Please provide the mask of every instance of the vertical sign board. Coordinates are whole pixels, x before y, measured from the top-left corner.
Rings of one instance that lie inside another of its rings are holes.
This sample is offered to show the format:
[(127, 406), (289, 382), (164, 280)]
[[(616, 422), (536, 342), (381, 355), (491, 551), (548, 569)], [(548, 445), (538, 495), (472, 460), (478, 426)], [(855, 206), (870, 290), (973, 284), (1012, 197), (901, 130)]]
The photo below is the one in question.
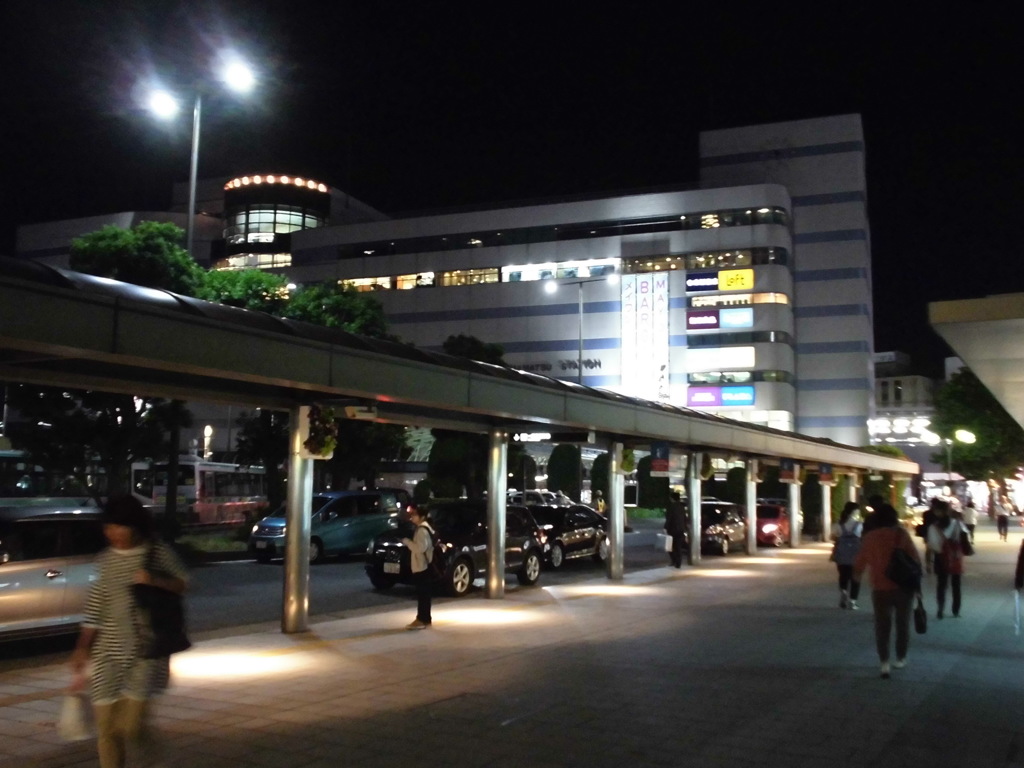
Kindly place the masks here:
[(650, 457), (651, 458), (650, 473), (650, 477), (669, 477), (669, 446), (667, 442), (659, 441), (652, 441)]
[(782, 458), (784, 459), (780, 459), (780, 469), (779, 480), (783, 483), (793, 483), (797, 481), (795, 460)]
[(669, 395), (668, 379), (669, 369), (668, 320), (668, 276), (662, 272), (625, 276), (621, 282), (622, 366), (621, 372), (624, 391), (628, 394), (652, 400), (666, 400)]

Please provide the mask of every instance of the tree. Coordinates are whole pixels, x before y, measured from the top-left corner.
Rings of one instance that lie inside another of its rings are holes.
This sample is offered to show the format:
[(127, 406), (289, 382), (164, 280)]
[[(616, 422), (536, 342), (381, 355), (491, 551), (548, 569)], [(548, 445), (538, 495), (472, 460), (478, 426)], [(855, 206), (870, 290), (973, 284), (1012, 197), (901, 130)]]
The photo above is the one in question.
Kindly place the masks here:
[(236, 421), (239, 431), (236, 438), (237, 458), (243, 463), (264, 466), (267, 488), (268, 502), (271, 509), (276, 509), (284, 503), (286, 494), (285, 481), (285, 467), (288, 457), (288, 413), (258, 409), (252, 414), (242, 414)]
[[(435, 439), (428, 462), (427, 476), (437, 496), (459, 496), (463, 489), (470, 498), (480, 498), (487, 486), (487, 458), (489, 454), (489, 439), (487, 435), (440, 429), (433, 429), (432, 434)], [(455, 356), (499, 364), (503, 363), (501, 346), (488, 344), (470, 336), (448, 336), (443, 345), (444, 352)]]
[(282, 314), (290, 298), (286, 279), (279, 275), (255, 269), (244, 270), (220, 270), (208, 272), (199, 293), (199, 298), (231, 306), (278, 315)]
[(371, 294), (335, 284), (311, 284), (297, 290), (281, 311), (281, 317), (303, 321), (322, 326), (341, 328), (350, 332), (377, 338), (389, 338), (386, 321), (382, 306)]
[(70, 266), (72, 270), (152, 288), (159, 288), (189, 296), (197, 296), (202, 289), (206, 273), (180, 245), (185, 233), (173, 223), (142, 222), (130, 230), (111, 225), (73, 240), (70, 252)]
[(637, 463), (636, 472), (638, 491), (637, 507), (653, 509), (664, 509), (669, 501), (669, 477), (650, 477), (652, 461), (650, 455), (641, 458)]
[(580, 500), (582, 463), (580, 447), (572, 444), (558, 444), (552, 450), (547, 463), (547, 489), (553, 491), (561, 491), (566, 495), (576, 500)]
[[(935, 398), (936, 411), (932, 421), (932, 429), (941, 439), (955, 439), (955, 430), (966, 429), (975, 435), (976, 441), (972, 444), (954, 442), (950, 454), (952, 465), (949, 469), (971, 480), (993, 479), (1000, 483), (1013, 476), (1024, 459), (1024, 430), (1008, 413), (971, 370), (963, 368), (941, 387)], [(945, 467), (948, 454), (943, 450), (934, 454), (931, 459)]]
[(596, 498), (596, 492), (600, 491), (607, 500), (610, 496), (609, 479), (610, 456), (607, 452), (596, 455), (592, 463), (590, 476), (591, 482), (591, 496), (592, 500)]
[(339, 419), (338, 441), (332, 459), (324, 462), (316, 462), (319, 470), (322, 464), (322, 471), (331, 475), (333, 487), (346, 490), (353, 479), (361, 480), (368, 485), (373, 485), (382, 461), (399, 458), (405, 448), (404, 431), (401, 426), (348, 419)]

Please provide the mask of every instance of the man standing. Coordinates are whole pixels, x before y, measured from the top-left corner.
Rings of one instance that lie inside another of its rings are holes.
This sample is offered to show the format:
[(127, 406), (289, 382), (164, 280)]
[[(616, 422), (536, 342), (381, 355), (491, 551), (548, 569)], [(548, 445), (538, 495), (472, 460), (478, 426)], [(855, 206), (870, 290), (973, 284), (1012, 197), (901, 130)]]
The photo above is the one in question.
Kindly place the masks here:
[(665, 527), (666, 533), (673, 538), (670, 553), (670, 563), (677, 568), (681, 567), (683, 556), (683, 547), (687, 529), (687, 508), (678, 491), (672, 491), (670, 500), (666, 508)]

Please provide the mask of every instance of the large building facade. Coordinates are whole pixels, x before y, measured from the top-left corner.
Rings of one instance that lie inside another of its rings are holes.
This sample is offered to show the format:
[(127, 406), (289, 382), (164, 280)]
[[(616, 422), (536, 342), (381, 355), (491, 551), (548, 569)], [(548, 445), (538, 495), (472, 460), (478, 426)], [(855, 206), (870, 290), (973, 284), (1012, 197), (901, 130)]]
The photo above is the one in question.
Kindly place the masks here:
[[(204, 210), (221, 218), (223, 236), (209, 248), (213, 268), (257, 267), (279, 272), (295, 283), (335, 281), (376, 293), (395, 335), (424, 348), (439, 349), (449, 336), (463, 334), (502, 345), (509, 365), (555, 377), (854, 445), (866, 445), (873, 403), (871, 268), (862, 129), (859, 116), (843, 116), (703, 133), (700, 140), (701, 179), (694, 187), (392, 219), (316, 181), (256, 175), (221, 181)], [(42, 230), (33, 232), (36, 245), (46, 238)]]

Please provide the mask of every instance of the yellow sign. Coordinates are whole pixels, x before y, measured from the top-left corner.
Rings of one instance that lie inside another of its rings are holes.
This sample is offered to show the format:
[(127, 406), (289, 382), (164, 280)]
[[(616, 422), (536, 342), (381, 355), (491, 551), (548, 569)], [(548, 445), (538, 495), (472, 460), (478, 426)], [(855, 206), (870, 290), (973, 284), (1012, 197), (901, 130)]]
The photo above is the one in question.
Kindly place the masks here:
[(754, 271), (751, 269), (740, 269), (736, 270), (724, 270), (719, 272), (719, 290), (752, 290), (754, 286)]

